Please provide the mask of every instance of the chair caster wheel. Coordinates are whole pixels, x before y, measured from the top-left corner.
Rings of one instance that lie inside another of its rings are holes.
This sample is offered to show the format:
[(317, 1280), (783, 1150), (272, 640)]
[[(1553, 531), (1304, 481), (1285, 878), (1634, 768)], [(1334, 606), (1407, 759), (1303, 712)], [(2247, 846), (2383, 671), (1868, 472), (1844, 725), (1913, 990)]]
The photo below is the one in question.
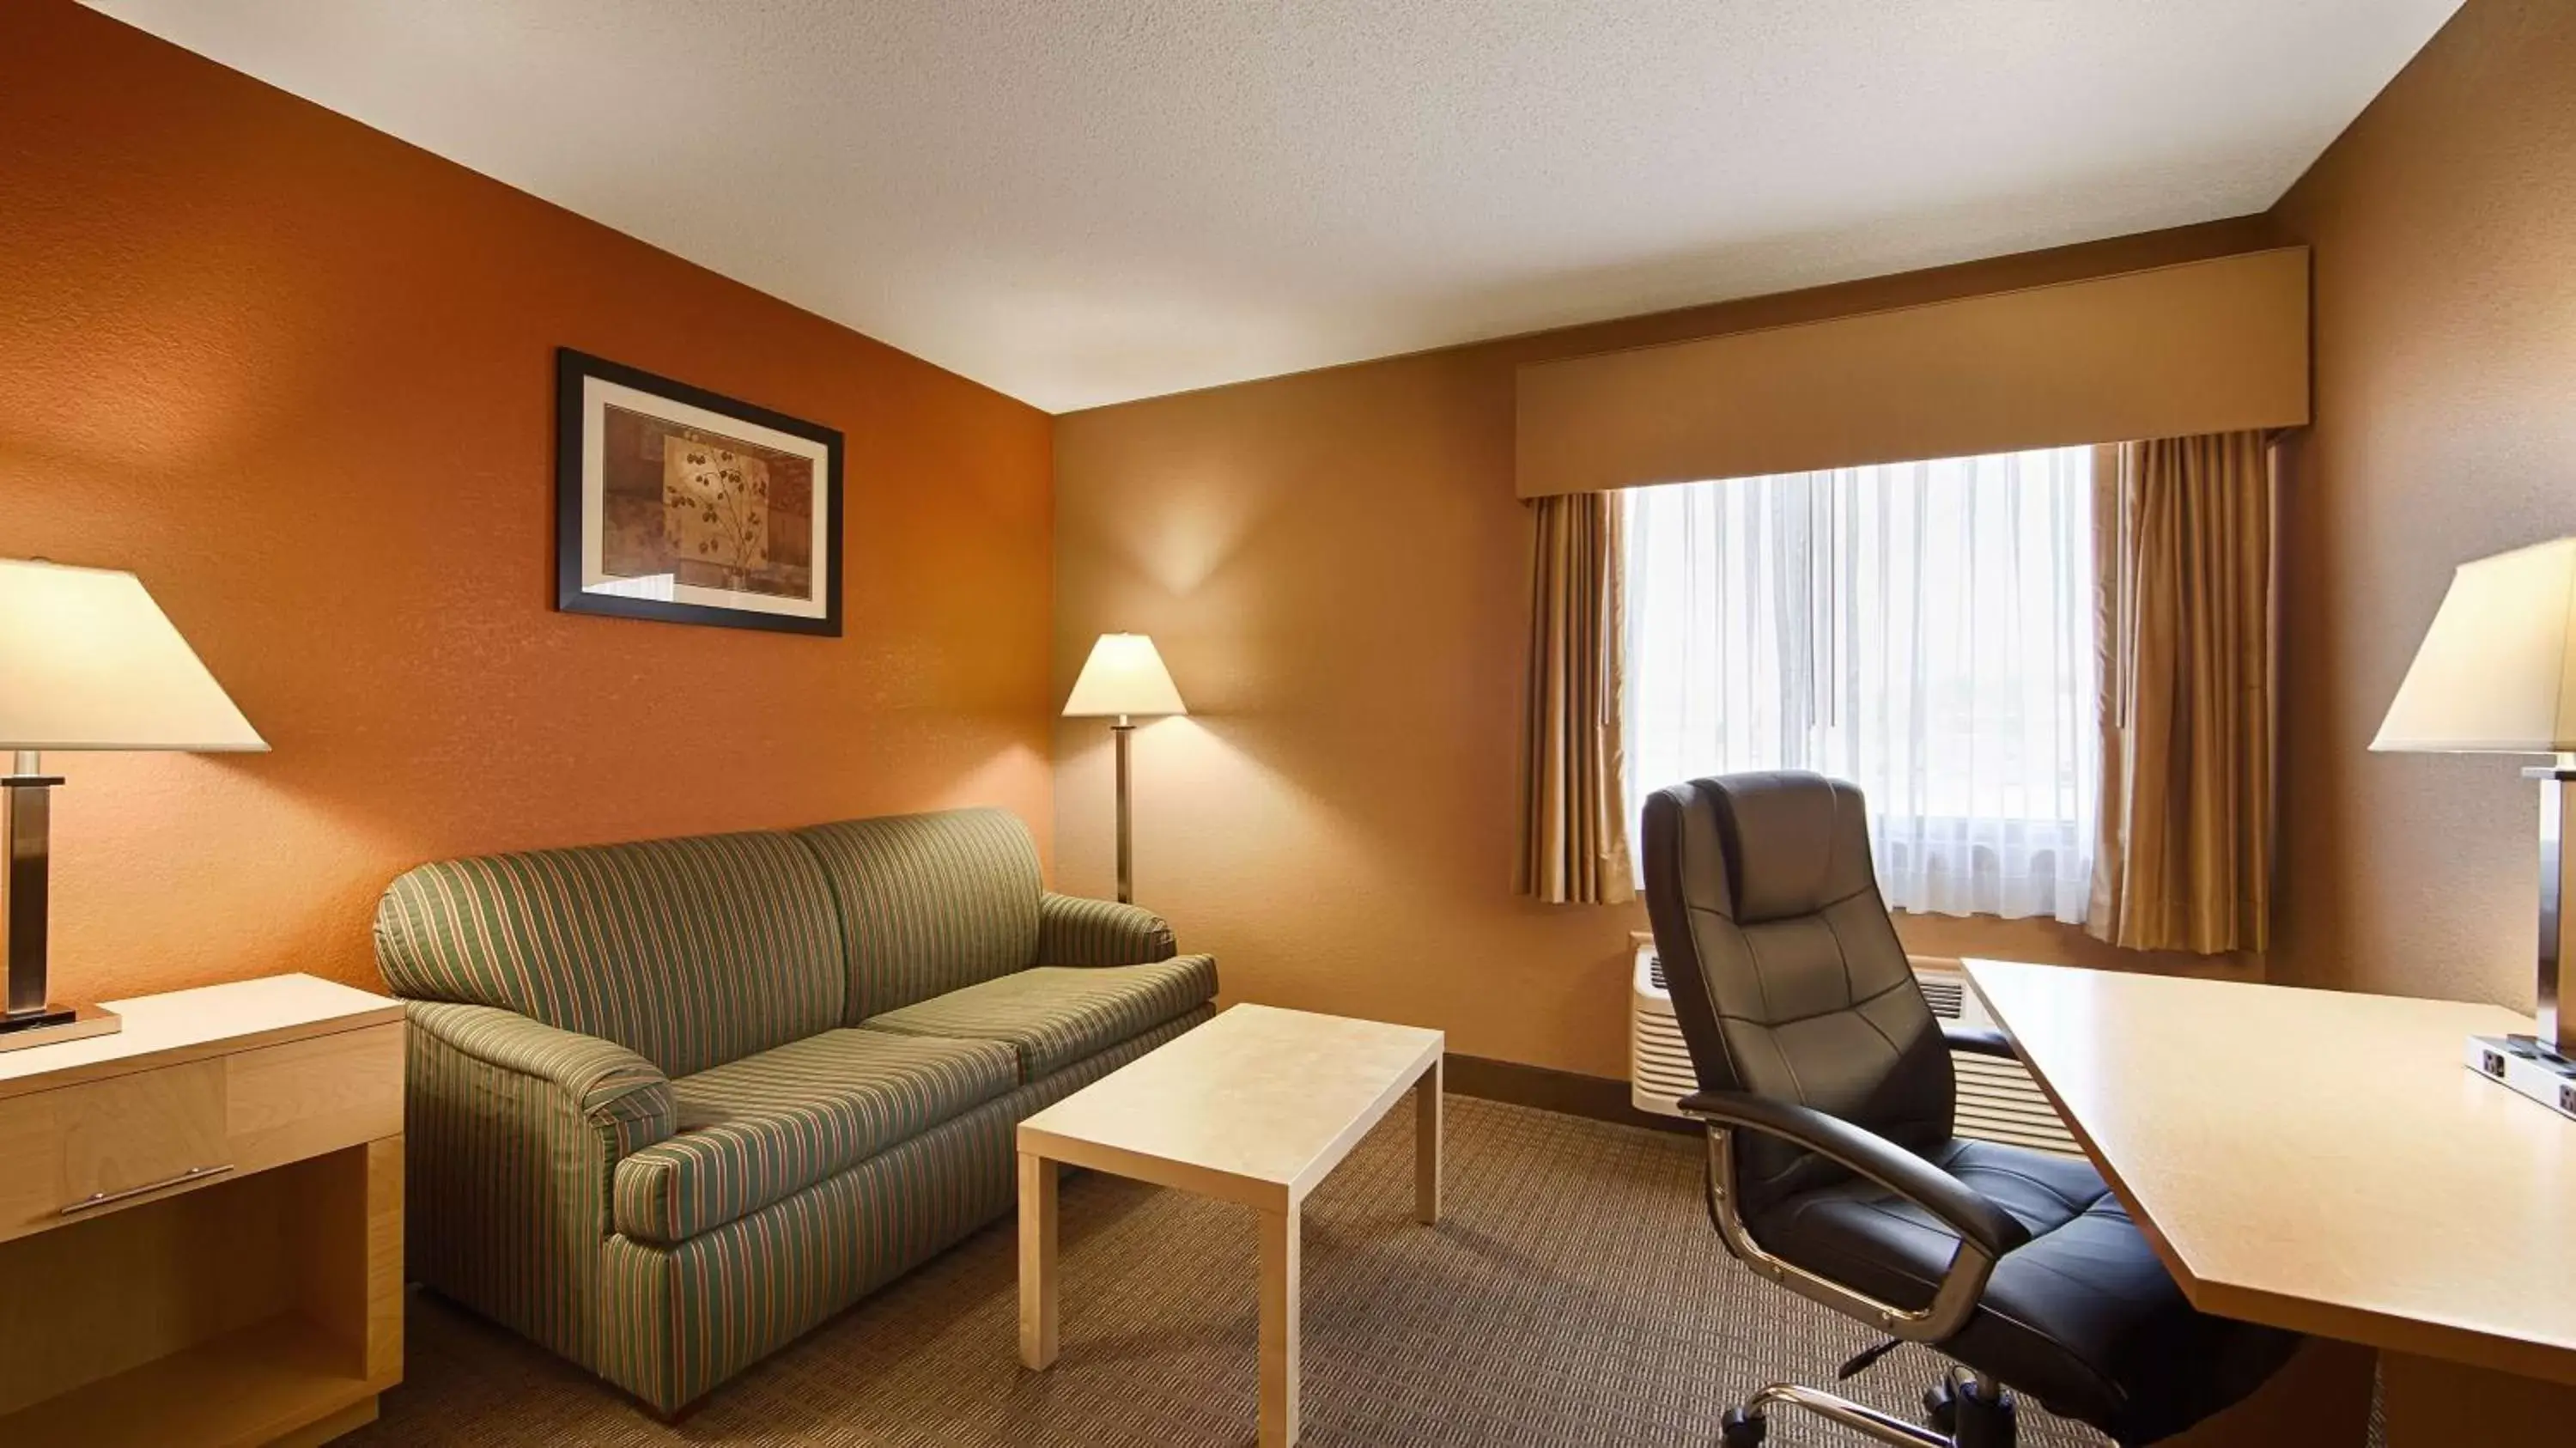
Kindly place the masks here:
[(1946, 1437), (1956, 1434), (1957, 1416), (1955, 1396), (1950, 1384), (1945, 1380), (1926, 1390), (1923, 1396), (1924, 1411), (1927, 1424), (1933, 1431)]
[(2016, 1404), (2011, 1393), (1999, 1390), (1990, 1398), (1973, 1387), (1962, 1388), (1945, 1379), (1926, 1391), (1923, 1398), (1927, 1423), (1935, 1432), (1953, 1439), (1957, 1448), (2014, 1448), (2017, 1438)]
[(1761, 1448), (1767, 1434), (1767, 1422), (1764, 1416), (1749, 1414), (1740, 1409), (1729, 1409), (1721, 1420), (1719, 1448)]

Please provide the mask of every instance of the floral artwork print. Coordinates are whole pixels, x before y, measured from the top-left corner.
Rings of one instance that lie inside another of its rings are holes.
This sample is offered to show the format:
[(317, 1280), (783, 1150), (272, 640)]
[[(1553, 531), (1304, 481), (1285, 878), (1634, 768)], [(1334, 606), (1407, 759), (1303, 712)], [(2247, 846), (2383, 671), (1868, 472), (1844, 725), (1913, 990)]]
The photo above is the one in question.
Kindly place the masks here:
[(768, 469), (763, 459), (713, 444), (664, 441), (663, 518), (665, 541), (680, 557), (712, 563), (725, 569), (729, 579), (738, 579), (768, 563)]
[(792, 597), (810, 597), (813, 581), (813, 464), (809, 458), (677, 424), (614, 405), (604, 408), (602, 568), (616, 578), (668, 581), (697, 588)]

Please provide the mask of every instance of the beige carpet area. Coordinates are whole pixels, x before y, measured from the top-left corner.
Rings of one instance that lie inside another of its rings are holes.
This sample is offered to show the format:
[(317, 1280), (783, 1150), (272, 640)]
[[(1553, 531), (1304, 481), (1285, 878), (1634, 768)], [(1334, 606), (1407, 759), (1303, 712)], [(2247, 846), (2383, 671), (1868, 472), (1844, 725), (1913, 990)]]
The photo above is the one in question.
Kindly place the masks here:
[[(1440, 1445), (1489, 1448), (1708, 1448), (1724, 1407), (1775, 1376), (1829, 1385), (1836, 1364), (1871, 1341), (1862, 1330), (1753, 1278), (1725, 1257), (1701, 1208), (1697, 1140), (1453, 1096), (1449, 1111), (1446, 1220), (1435, 1229), (1412, 1222), (1412, 1113), (1395, 1112), (1309, 1201), (1305, 1237), (1304, 1442), (1316, 1448)], [(406, 1384), (385, 1398), (383, 1421), (342, 1441), (352, 1448), (493, 1448), (729, 1444), (806, 1448), (913, 1448), (917, 1445), (1094, 1445), (1236, 1448), (1254, 1441), (1256, 1245), (1248, 1212), (1098, 1174), (1073, 1174), (1062, 1187), (1062, 1359), (1047, 1374), (1028, 1374), (1016, 1361), (1015, 1235), (1008, 1219), (989, 1227), (728, 1385), (676, 1426), (656, 1422), (613, 1389), (428, 1295), (414, 1297)], [(1854, 1397), (1909, 1413), (1937, 1360), (1909, 1347), (1850, 1385)], [(2032, 1448), (2101, 1443), (2090, 1432), (2026, 1410), (2021, 1441)], [(1782, 1417), (1773, 1444), (1859, 1443), (1818, 1423)]]

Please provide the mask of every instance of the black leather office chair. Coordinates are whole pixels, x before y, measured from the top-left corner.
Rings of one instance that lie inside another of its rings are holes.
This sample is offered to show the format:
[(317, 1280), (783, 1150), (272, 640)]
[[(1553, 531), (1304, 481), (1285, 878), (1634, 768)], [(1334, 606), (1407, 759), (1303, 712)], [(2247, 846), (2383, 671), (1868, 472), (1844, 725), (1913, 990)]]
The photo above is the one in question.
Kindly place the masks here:
[(1759, 1275), (1902, 1340), (1928, 1344), (1957, 1365), (1925, 1398), (1931, 1431), (1820, 1389), (1775, 1383), (1726, 1416), (1723, 1448), (1761, 1444), (1769, 1408), (1794, 1404), (1887, 1443), (1936, 1448), (2010, 1448), (2015, 1391), (2132, 1446), (2168, 1438), (2253, 1392), (2298, 1346), (2295, 1336), (2194, 1311), (2098, 1173), (2085, 1161), (1955, 1137), (1951, 1046), (2011, 1055), (1993, 1033), (1944, 1032), (1915, 982), (1875, 881), (1861, 793), (1817, 775), (1781, 773), (1702, 779), (1653, 794), (1643, 811), (1643, 857), (1652, 930), (1701, 1090), (1682, 1104), (1707, 1127), (1710, 1214), (1728, 1250)]

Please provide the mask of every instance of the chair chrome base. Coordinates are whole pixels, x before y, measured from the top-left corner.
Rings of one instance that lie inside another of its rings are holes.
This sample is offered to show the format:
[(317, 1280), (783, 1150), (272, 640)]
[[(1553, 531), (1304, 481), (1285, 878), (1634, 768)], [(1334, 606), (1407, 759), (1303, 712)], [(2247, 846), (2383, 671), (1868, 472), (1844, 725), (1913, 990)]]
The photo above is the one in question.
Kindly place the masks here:
[(1791, 1383), (1771, 1383), (1726, 1415), (1721, 1425), (1719, 1448), (1761, 1448), (1767, 1436), (1769, 1410), (1776, 1405), (1793, 1406), (1897, 1448), (2014, 1448), (2016, 1437), (2014, 1400), (1999, 1384), (1970, 1375), (1957, 1375), (1926, 1394), (1926, 1407), (1938, 1428), (1922, 1427), (1828, 1391)]

